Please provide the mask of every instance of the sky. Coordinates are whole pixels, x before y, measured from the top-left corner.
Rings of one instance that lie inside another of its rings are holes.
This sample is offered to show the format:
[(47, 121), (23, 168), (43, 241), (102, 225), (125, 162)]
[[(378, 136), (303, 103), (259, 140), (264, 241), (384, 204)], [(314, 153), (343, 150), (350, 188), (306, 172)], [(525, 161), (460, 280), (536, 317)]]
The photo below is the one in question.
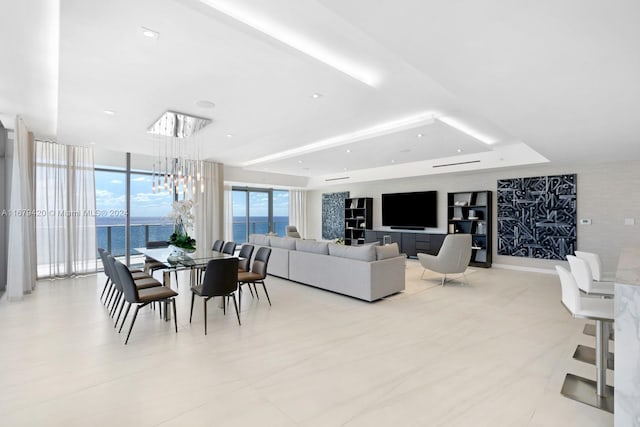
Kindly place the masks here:
[[(171, 210), (171, 204), (174, 197), (167, 192), (152, 193), (152, 185), (151, 176), (132, 173), (131, 192), (131, 217), (152, 217), (166, 219), (168, 223), (172, 223), (167, 217)], [(122, 223), (125, 219), (124, 212), (126, 205), (126, 187), (125, 182), (126, 176), (124, 172), (117, 172), (95, 171), (96, 199), (96, 208), (101, 217), (122, 217)], [(250, 192), (251, 216), (268, 216), (268, 204), (267, 193), (261, 192)], [(274, 216), (288, 216), (288, 190), (280, 191), (274, 190)], [(246, 193), (238, 191), (233, 191), (233, 216), (246, 216)]]

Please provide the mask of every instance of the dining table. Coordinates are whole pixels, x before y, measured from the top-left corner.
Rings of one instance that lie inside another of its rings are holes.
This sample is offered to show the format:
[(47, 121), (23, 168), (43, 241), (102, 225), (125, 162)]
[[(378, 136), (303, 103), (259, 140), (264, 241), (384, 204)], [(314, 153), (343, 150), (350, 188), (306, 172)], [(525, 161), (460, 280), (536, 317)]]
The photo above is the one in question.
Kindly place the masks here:
[[(142, 247), (138, 248), (133, 248), (139, 253), (152, 260), (165, 265), (163, 269), (163, 276), (162, 285), (171, 288), (171, 273), (177, 271), (190, 270), (190, 286), (194, 286), (198, 281), (199, 275), (207, 265), (209, 261), (214, 260), (230, 258), (234, 258), (236, 256), (204, 248), (199, 248), (192, 252), (188, 253), (172, 247), (151, 248)], [(170, 312), (165, 304), (165, 320), (170, 320)]]

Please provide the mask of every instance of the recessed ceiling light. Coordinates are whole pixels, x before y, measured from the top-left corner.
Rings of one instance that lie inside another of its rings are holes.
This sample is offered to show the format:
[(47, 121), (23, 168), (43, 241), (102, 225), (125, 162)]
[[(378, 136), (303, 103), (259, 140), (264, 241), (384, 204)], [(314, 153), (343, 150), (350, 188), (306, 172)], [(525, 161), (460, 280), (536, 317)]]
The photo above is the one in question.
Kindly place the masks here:
[(395, 163), (395, 159), (394, 161), (392, 158), (391, 163)]
[(233, 138), (233, 134), (227, 134), (226, 137), (230, 139)]
[(159, 33), (150, 29), (145, 27), (141, 27), (141, 31), (142, 35), (148, 38), (156, 39), (159, 37)]
[(458, 148), (460, 149), (457, 149), (457, 152), (460, 153), (462, 152), (462, 149)]
[(104, 110), (103, 113), (107, 115), (111, 116), (115, 115), (115, 112), (111, 110)]
[(303, 34), (274, 20), (267, 19), (250, 8), (232, 0), (200, 0), (200, 2), (277, 40), (355, 79), (372, 87), (377, 87), (382, 79), (380, 71), (356, 62), (351, 58), (339, 52), (332, 50), (331, 46), (325, 45), (309, 38)]
[(347, 171), (349, 169), (345, 167), (344, 169), (343, 167), (343, 171)]
[(418, 138), (422, 138), (424, 135), (422, 133), (418, 133), (417, 136)]
[(89, 143), (90, 145), (94, 145), (97, 144), (93, 141), (90, 141)]
[(207, 100), (199, 100), (195, 102), (195, 105), (201, 108), (211, 109), (215, 107), (215, 103), (212, 102)]
[(347, 153), (351, 153), (351, 149), (347, 149), (346, 152)]
[(323, 95), (319, 93), (313, 93), (312, 98), (317, 99), (321, 98)]
[(301, 164), (303, 163), (303, 160), (298, 160), (298, 163)]

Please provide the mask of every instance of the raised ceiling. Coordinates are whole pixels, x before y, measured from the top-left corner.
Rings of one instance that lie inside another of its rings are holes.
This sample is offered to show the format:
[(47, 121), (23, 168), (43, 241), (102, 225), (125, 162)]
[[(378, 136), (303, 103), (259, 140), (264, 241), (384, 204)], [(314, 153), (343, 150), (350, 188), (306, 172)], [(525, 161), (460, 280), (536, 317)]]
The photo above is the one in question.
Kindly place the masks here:
[[(90, 144), (118, 151), (151, 154), (157, 149), (157, 139), (145, 133), (150, 124), (167, 109), (210, 118), (214, 121), (196, 136), (205, 157), (241, 168), (309, 177), (316, 185), (346, 173), (360, 180), (425, 173), (421, 166), (481, 160), (452, 168), (429, 169), (434, 173), (544, 162), (597, 162), (640, 159), (640, 120), (636, 119), (640, 94), (640, 26), (636, 25), (640, 10), (638, 1), (619, 1), (615, 6), (594, 0), (539, 1), (535, 2), (384, 0), (374, 2), (326, 0), (111, 0), (64, 0), (59, 7), (59, 56), (49, 48), (57, 44), (55, 14), (47, 0), (30, 0), (8, 4), (0, 25), (1, 35), (16, 41), (6, 47), (10, 66), (0, 69), (0, 119), (20, 113), (38, 136), (70, 144)], [(322, 59), (298, 51), (297, 41), (306, 41), (369, 76), (363, 80)], [(451, 117), (496, 141), (490, 146), (433, 118)], [(368, 131), (419, 114), (431, 119), (378, 132)], [(260, 31), (275, 25), (296, 41), (293, 46)], [(143, 36), (142, 27), (158, 32), (157, 39)], [(197, 105), (202, 100), (214, 102), (213, 109)]]

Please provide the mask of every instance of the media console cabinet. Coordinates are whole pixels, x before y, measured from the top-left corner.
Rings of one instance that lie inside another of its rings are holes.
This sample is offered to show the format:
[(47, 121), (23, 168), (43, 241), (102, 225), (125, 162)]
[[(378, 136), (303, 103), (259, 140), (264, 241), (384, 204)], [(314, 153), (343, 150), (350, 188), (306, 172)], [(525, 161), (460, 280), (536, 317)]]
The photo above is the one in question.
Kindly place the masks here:
[(417, 253), (425, 253), (433, 255), (437, 254), (443, 243), (446, 234), (422, 233), (423, 232), (392, 230), (390, 231), (384, 230), (365, 230), (365, 243), (379, 242), (381, 244), (388, 242), (384, 242), (384, 236), (390, 236), (390, 243), (397, 243), (401, 253), (405, 254), (409, 257), (417, 258)]

